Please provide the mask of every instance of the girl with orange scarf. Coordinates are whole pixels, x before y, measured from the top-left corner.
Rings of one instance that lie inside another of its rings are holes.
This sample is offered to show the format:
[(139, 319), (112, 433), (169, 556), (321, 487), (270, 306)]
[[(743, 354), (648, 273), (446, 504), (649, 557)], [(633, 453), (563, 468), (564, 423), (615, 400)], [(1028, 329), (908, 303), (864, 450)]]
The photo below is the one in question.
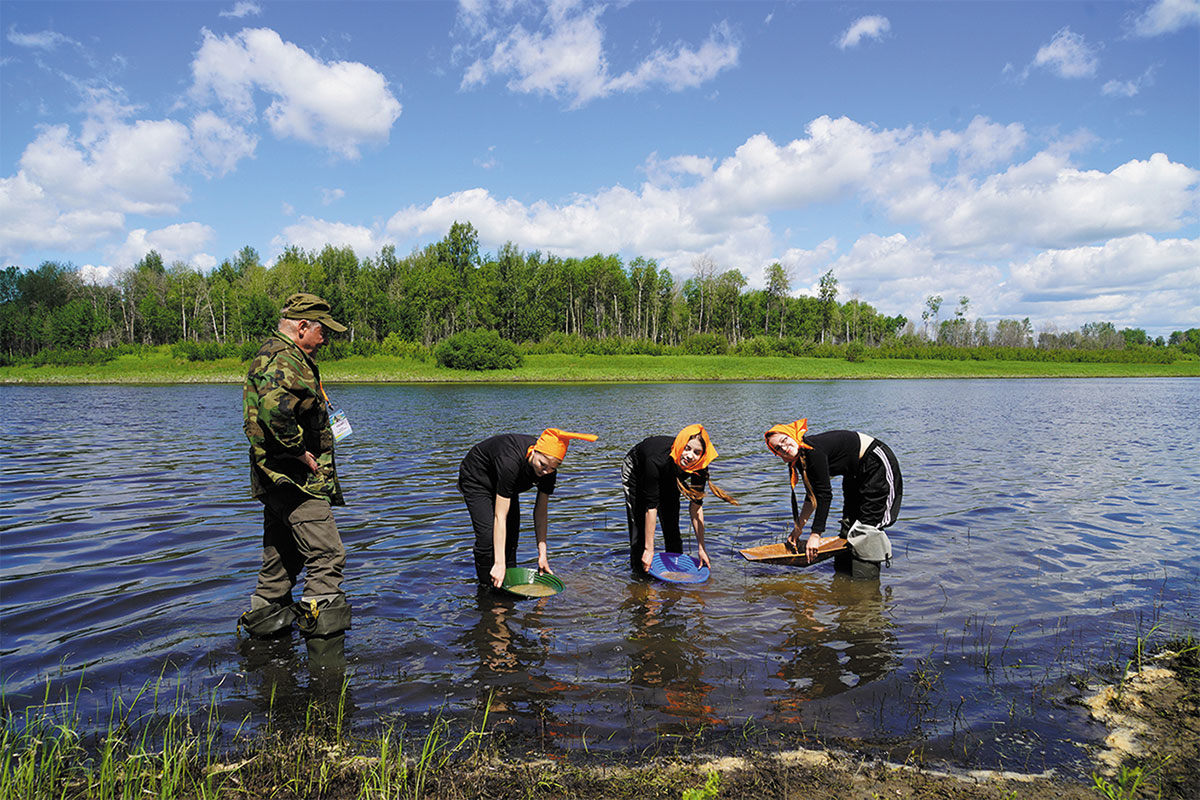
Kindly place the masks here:
[[(852, 546), (858, 537), (878, 534), (896, 521), (901, 505), (903, 483), (898, 462), (892, 450), (882, 441), (863, 433), (841, 430), (808, 434), (807, 418), (791, 423), (776, 425), (765, 432), (766, 446), (787, 464), (792, 488), (792, 509), (794, 525), (786, 543), (791, 550), (799, 551), (802, 546), (810, 562), (816, 558), (833, 497), (831, 477), (841, 476), (844, 499), (840, 535), (850, 540)], [(805, 493), (804, 507), (797, 509), (796, 485), (803, 482)], [(802, 532), (811, 515), (813, 521), (808, 539), (802, 544)]]
[(708, 466), (718, 455), (702, 425), (694, 424), (686, 427), (675, 436), (655, 436), (645, 439), (628, 452), (623, 462), (622, 477), (629, 529), (631, 567), (636, 571), (649, 571), (654, 554), (654, 532), (656, 519), (662, 527), (665, 552), (682, 553), (682, 540), (679, 524), (679, 502), (682, 494), (689, 498), (689, 516), (698, 544), (698, 558), (703, 566), (711, 566), (704, 541), (705, 525), (702, 504), (706, 483), (716, 496), (733, 504), (738, 503), (710, 481)]
[(516, 551), (520, 523), (518, 494), (536, 485), (538, 489), (533, 515), (538, 554), (538, 572), (551, 573), (547, 553), (548, 501), (556, 483), (556, 472), (566, 454), (569, 439), (596, 441), (596, 435), (573, 433), (549, 427), (538, 437), (520, 434), (503, 434), (491, 437), (475, 445), (460, 464), (458, 487), (465, 500), (475, 533), (474, 558), (479, 584), (498, 588), (502, 585), (507, 568), (516, 565)]

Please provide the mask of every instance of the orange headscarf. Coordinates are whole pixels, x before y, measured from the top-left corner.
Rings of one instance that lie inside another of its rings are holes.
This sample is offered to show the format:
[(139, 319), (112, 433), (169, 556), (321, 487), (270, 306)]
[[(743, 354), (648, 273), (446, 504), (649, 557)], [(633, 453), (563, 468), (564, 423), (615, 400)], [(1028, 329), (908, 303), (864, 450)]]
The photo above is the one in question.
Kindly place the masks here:
[(561, 461), (565, 457), (570, 439), (579, 439), (587, 441), (597, 441), (598, 435), (568, 432), (555, 428), (546, 428), (537, 440), (527, 451), (527, 457), (536, 451), (557, 459)]
[[(773, 426), (765, 432), (764, 437), (770, 450), (769, 437), (773, 434), (783, 434), (796, 441), (799, 449), (813, 449), (813, 447), (804, 442), (803, 438), (808, 429), (807, 418), (803, 418), (792, 423), (778, 424)], [(797, 473), (796, 469), (791, 469), (791, 484), (794, 488), (797, 483)]]
[[(712, 444), (706, 431), (702, 425), (694, 424), (683, 428), (675, 438), (671, 448), (671, 455), (676, 464), (686, 472), (697, 472), (708, 466), (717, 456), (717, 452)], [(704, 445), (704, 450), (699, 459), (686, 469), (680, 463), (680, 458), (688, 441), (699, 434)]]

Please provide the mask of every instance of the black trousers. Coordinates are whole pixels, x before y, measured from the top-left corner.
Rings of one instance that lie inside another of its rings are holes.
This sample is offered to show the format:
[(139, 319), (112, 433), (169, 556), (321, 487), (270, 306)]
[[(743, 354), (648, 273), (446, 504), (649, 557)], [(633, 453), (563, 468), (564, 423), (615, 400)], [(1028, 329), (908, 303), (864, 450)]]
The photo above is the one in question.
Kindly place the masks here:
[[(637, 495), (633, 481), (632, 450), (625, 458), (622, 465), (622, 480), (629, 533), (631, 566), (634, 571), (643, 572), (642, 557), (645, 547), (645, 515), (647, 508), (636, 503), (635, 499)], [(680, 508), (678, 488), (672, 486), (660, 491), (659, 504), (657, 508), (658, 521), (663, 532), (664, 552), (681, 553), (683, 548), (679, 522)]]
[[(473, 554), (478, 580), (481, 585), (492, 587), (490, 573), (495, 560), (494, 545), (495, 494), (476, 491), (460, 486), (471, 520), (475, 535)], [(506, 519), (505, 561), (508, 568), (516, 565), (516, 554), (520, 523), (519, 498), (513, 496)]]
[(892, 450), (883, 442), (876, 438), (869, 447), (861, 460), (857, 474), (843, 478), (843, 489), (845, 501), (843, 516), (847, 527), (855, 522), (880, 528), (889, 527), (897, 520), (902, 500), (903, 482), (898, 462)]

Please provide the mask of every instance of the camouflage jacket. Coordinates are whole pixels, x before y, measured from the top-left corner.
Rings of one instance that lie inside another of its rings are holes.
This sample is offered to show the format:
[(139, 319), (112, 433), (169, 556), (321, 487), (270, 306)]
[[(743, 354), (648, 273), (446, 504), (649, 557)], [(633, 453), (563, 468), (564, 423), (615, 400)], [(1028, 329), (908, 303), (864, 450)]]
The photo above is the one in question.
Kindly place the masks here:
[[(290, 484), (315, 497), (327, 500), (333, 505), (343, 505), (343, 499), (336, 472), (333, 435), (329, 421), (329, 413), (317, 366), (294, 342), (282, 334), (276, 333), (266, 341), (250, 364), (243, 391), (244, 430), (250, 444), (251, 486), (252, 495), (258, 498), (274, 487)], [(319, 465), (318, 473), (312, 472), (303, 460), (304, 451), (312, 453)]]

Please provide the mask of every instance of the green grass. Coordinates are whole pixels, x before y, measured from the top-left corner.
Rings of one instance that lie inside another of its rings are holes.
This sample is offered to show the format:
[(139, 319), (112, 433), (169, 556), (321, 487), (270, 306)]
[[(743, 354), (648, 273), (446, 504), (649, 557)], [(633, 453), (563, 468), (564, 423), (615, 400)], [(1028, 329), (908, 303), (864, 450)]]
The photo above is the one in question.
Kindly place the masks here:
[[(525, 365), (519, 369), (478, 372), (445, 369), (430, 361), (390, 356), (354, 357), (336, 361), (319, 361), (324, 379), (332, 383), (369, 382), (623, 382), (874, 379), (919, 378), (1038, 378), (1155, 377), (1200, 377), (1200, 360), (1179, 361), (1171, 364), (1071, 363), (1016, 361), (960, 361), (905, 359), (870, 359), (860, 363), (831, 358), (718, 356), (580, 355), (549, 354), (526, 356)], [(233, 358), (197, 363), (174, 358), (167, 347), (150, 350), (147, 355), (123, 355), (106, 364), (82, 366), (0, 366), (0, 383), (61, 384), (116, 384), (241, 383), (246, 366)]]

